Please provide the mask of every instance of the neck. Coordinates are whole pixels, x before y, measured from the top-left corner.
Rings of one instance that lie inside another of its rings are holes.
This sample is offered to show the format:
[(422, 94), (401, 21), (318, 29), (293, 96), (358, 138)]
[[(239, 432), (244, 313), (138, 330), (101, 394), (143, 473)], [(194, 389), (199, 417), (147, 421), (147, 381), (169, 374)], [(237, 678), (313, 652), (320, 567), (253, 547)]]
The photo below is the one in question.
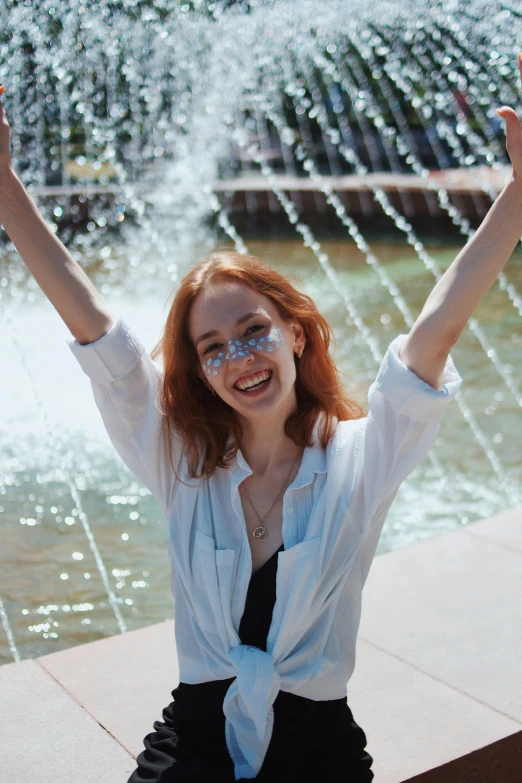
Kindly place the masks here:
[(275, 470), (281, 465), (293, 460), (301, 449), (284, 433), (284, 422), (280, 418), (269, 420), (263, 419), (258, 422), (242, 421), (243, 434), (240, 445), (241, 450), (245, 459), (254, 472), (261, 476)]

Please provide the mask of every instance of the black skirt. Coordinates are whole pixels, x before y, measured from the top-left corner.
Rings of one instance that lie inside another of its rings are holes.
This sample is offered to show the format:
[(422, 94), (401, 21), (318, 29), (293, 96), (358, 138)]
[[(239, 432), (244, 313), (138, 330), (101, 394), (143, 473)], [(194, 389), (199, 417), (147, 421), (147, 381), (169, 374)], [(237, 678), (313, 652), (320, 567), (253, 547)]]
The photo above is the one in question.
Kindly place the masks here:
[[(367, 740), (364, 731), (355, 722), (346, 698), (324, 701), (316, 701), (280, 690), (274, 702), (274, 723), (272, 737), (262, 766), (255, 779), (267, 783), (300, 783), (304, 780), (334, 783), (369, 783), (375, 777), (370, 767), (374, 760), (365, 750)], [(154, 731), (144, 738), (144, 750), (137, 757), (138, 767), (132, 774), (127, 783), (235, 783), (233, 764), (226, 745), (223, 706), (225, 695), (234, 678), (195, 684), (180, 683), (172, 692), (173, 701), (163, 711), (163, 721), (153, 722)], [(240, 642), (266, 650), (266, 642), (276, 598), (277, 551), (271, 558), (252, 575), (239, 631)]]

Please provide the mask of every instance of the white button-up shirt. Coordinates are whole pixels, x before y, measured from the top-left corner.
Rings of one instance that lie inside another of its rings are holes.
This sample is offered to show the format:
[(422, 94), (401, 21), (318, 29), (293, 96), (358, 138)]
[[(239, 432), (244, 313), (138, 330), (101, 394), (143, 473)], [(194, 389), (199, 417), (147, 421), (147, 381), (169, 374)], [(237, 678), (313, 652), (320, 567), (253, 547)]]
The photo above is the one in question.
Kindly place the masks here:
[(192, 684), (235, 677), (223, 702), (227, 746), (234, 765), (235, 778), (254, 778), (261, 768), (273, 730), (273, 703), (280, 689), (317, 701), (344, 698), (353, 668), (363, 589), (388, 510), (401, 483), (424, 459), (437, 437), (442, 415), (463, 382), (449, 355), (439, 390), (435, 390), (404, 365), (397, 354), (406, 334), (392, 340), (368, 394), (368, 415), (359, 419), (339, 422), (326, 450), (322, 448), (315, 433), (313, 446), (305, 449), (297, 476), (285, 491), (283, 502), (283, 551), (279, 552), (275, 604), (265, 650), (241, 644), (238, 634), (252, 570), (251, 554), (238, 486), (252, 471), (239, 450), (229, 469), (218, 468), (210, 479), (190, 479), (181, 440), (174, 438), (172, 457), (182, 481), (177, 480), (170, 465), (159, 397), (162, 372), (124, 321), (119, 317), (108, 332), (92, 344), (82, 345), (76, 340), (66, 341), (91, 381), (95, 401), (111, 441), (123, 461), (159, 502), (166, 519), (176, 644), (181, 681)]

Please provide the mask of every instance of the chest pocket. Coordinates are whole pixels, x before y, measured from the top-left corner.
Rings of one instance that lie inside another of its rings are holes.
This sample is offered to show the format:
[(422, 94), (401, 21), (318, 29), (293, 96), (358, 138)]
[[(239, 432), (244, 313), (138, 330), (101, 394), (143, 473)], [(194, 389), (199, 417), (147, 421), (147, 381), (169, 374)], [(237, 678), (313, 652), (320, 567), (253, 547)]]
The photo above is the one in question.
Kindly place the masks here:
[(236, 552), (232, 549), (216, 549), (214, 538), (196, 529), (195, 534), (195, 544), (192, 565), (192, 592), (194, 599), (194, 611), (198, 624), (205, 635), (218, 634), (223, 639), (227, 639), (230, 646), (237, 643), (237, 636), (233, 630), (231, 614), (232, 587)]

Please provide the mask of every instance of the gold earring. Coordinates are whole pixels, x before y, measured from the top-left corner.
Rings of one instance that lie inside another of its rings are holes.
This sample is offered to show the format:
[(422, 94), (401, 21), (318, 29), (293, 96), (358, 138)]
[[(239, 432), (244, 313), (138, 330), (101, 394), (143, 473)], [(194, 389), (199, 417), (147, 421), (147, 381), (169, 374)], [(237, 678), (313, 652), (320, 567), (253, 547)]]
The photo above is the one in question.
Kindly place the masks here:
[(298, 358), (301, 358), (302, 355), (304, 350), (304, 346), (297, 355), (298, 355)]

